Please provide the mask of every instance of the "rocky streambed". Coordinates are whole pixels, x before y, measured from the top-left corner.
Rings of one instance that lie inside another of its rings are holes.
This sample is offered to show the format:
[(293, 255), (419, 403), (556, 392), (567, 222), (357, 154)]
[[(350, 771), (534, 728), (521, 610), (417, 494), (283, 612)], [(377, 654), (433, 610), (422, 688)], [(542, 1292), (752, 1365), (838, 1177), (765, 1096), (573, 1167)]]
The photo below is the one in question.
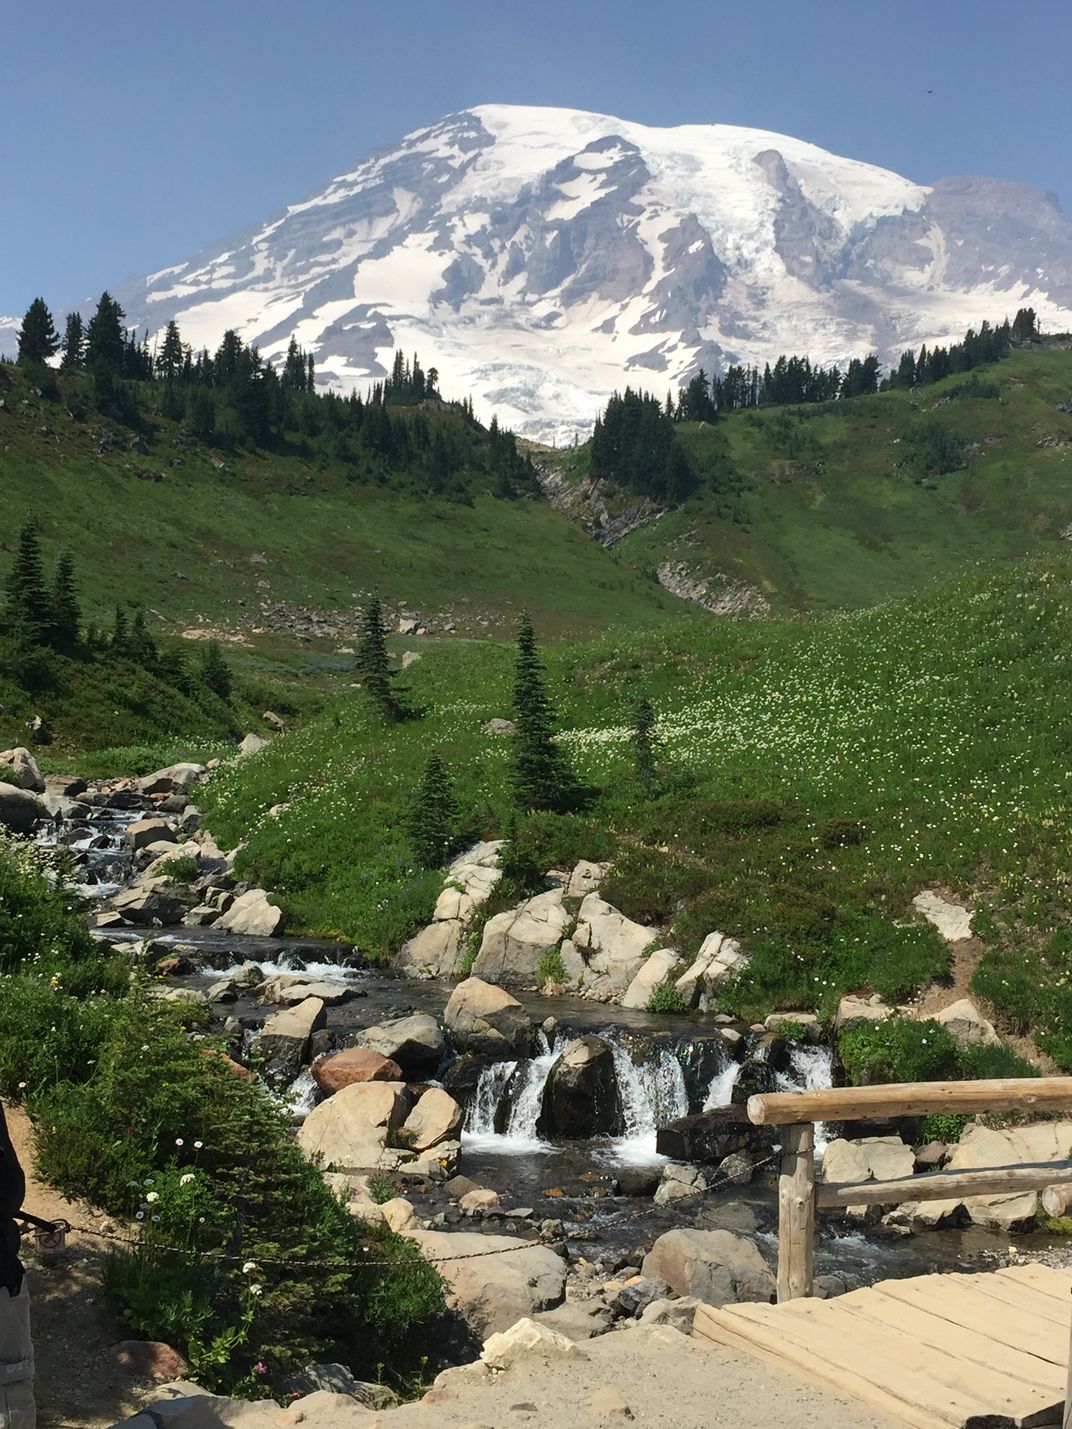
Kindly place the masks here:
[[(439, 1263), (473, 1332), (480, 1337), (533, 1313), (578, 1339), (639, 1317), (687, 1326), (697, 1299), (769, 1298), (776, 1243), (775, 1135), (749, 1126), (740, 1109), (750, 1091), (829, 1085), (833, 1058), (821, 1041), (787, 1042), (776, 1027), (753, 1028), (710, 1014), (662, 1016), (591, 995), (512, 995), (484, 977), (457, 981), (368, 967), (352, 946), (281, 936), (281, 916), (265, 891), (244, 886), (203, 827), (194, 801), (199, 767), (177, 766), (140, 780), (98, 785), (54, 778), (35, 791), (34, 837), (56, 853), (60, 874), (97, 907), (89, 915), (99, 938), (127, 945), (154, 976), (154, 993), (196, 1006), (198, 1035), (223, 1038), (235, 1075), (261, 1074), (289, 1106), (299, 1141), (360, 1216), (385, 1219)], [(1008, 1227), (1029, 1219), (1024, 1206), (985, 1225), (950, 1224), (916, 1233), (912, 1226), (841, 1217), (821, 1219), (817, 1250), (818, 1291), (827, 1294), (879, 1278), (995, 1263), (1009, 1254)], [(839, 1179), (883, 1172), (892, 1162), (908, 1175), (918, 1159), (898, 1127), (861, 1127), (850, 1143), (826, 1127), (818, 1138)], [(1050, 1243), (1035, 1233), (1017, 1241), (1022, 1253), (1037, 1253)], [(923, 1148), (923, 1164), (939, 1164), (946, 1151)], [(441, 924), (466, 916), (455, 899)], [(617, 976), (609, 956), (598, 976)]]

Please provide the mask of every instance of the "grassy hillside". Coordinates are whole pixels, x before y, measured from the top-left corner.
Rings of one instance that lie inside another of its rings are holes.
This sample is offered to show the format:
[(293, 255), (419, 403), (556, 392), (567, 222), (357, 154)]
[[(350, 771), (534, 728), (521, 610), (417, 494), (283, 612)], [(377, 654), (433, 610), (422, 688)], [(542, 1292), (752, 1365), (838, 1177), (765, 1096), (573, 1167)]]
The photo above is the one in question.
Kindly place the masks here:
[[(700, 473), (737, 473), (727, 491), (703, 494), (622, 540), (614, 549), (627, 561), (650, 572), (669, 560), (699, 579), (714, 579), (713, 594), (727, 581), (757, 587), (776, 612), (863, 607), (919, 589), (926, 580), (977, 560), (1010, 558), (1062, 546), (1061, 532), (1072, 523), (1072, 350), (1015, 351), (1003, 362), (912, 391), (893, 391), (837, 403), (760, 409), (729, 414), (713, 426), (685, 425), (681, 434)], [(937, 431), (964, 464), (960, 470), (929, 470)], [(563, 464), (575, 480), (587, 471), (587, 451), (583, 447)]]
[[(617, 858), (606, 896), (632, 916), (668, 926), (670, 940), (688, 956), (715, 927), (743, 938), (755, 957), (732, 1002), (748, 1015), (778, 1007), (832, 1010), (842, 991), (870, 988), (899, 999), (949, 969), (949, 951), (908, 906), (922, 885), (940, 884), (976, 901), (978, 928), (988, 945), (976, 982), (1020, 1026), (1031, 1026), (1059, 1062), (1072, 1068), (1072, 994), (1067, 987), (1070, 800), (1069, 634), (1072, 629), (1072, 560), (1054, 559), (964, 575), (902, 602), (807, 622), (683, 622), (660, 632), (547, 649), (549, 685), (563, 715), (565, 747), (598, 794), (584, 816), (528, 818), (517, 835), (542, 868), (581, 856)], [(401, 820), (427, 751), (438, 748), (452, 772), (469, 835), (501, 833), (508, 819), (507, 742), (480, 733), (485, 719), (510, 713), (512, 650), (507, 646), (435, 641), (411, 675), (427, 716), (419, 722), (385, 729), (354, 690), (310, 724), (215, 779), (206, 794), (214, 829), (224, 841), (250, 834), (242, 868), (277, 888), (294, 922), (320, 932), (343, 932), (368, 950), (386, 952), (429, 915), (439, 877), (413, 868)], [(656, 702), (662, 746), (661, 794), (647, 801), (633, 784), (625, 719), (630, 703), (643, 695)]]
[(470, 504), (400, 492), (349, 481), (342, 461), (258, 452), (221, 453), (190, 438), (178, 424), (154, 413), (141, 433), (102, 418), (62, 390), (56, 401), (37, 394), (22, 369), (0, 367), (0, 473), (5, 499), (0, 545), (0, 579), (5, 572), (18, 528), (28, 516), (38, 519), (46, 556), (66, 547), (73, 551), (88, 617), (103, 620), (118, 601), (145, 604), (158, 631), (170, 633), (208, 625), (247, 634), (254, 629), (288, 633), (303, 625), (294, 615), (309, 606), (327, 616), (332, 628), (349, 635), (360, 599), (375, 588), (388, 606), (405, 605), (441, 625), (451, 620), (461, 634), (481, 634), (510, 625), (524, 604), (547, 632), (589, 632), (616, 620), (641, 627), (662, 621), (678, 602), (612, 554), (598, 549), (576, 527), (540, 500), (509, 500), (477, 495)]

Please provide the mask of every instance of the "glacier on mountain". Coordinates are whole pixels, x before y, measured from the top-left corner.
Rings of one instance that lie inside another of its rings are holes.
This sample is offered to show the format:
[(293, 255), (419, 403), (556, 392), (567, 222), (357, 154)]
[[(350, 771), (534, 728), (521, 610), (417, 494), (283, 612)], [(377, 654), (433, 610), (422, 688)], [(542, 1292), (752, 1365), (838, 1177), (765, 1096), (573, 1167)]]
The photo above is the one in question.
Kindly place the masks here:
[(1026, 184), (996, 179), (953, 179), (924, 185), (780, 134), (720, 124), (656, 128), (584, 111), (487, 104), (449, 117), (378, 153), (268, 223), (117, 290), (130, 322), (156, 333), (172, 317), (193, 347), (214, 347), (230, 326), (272, 358), (281, 357), (292, 334), (315, 356), (319, 381), (341, 390), (363, 389), (388, 368), (396, 346), (439, 368), (445, 391), (474, 398), (477, 412), (534, 439), (562, 443), (584, 434), (611, 392), (629, 384), (663, 392), (696, 371), (798, 351), (826, 364), (875, 350), (888, 362), (907, 347), (961, 336), (966, 327), (1033, 305), (1045, 329), (1072, 327), (1072, 225), (1050, 194)]

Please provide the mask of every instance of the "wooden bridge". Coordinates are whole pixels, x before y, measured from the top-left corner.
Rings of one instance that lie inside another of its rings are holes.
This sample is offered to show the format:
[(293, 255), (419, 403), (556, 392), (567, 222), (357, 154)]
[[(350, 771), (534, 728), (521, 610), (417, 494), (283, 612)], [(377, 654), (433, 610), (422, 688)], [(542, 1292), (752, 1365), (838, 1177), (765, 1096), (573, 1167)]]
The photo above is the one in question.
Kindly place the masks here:
[(1026, 1429), (1046, 1425), (1072, 1429), (1072, 1365), (1069, 1358), (1072, 1321), (1072, 1271), (1028, 1264), (980, 1274), (938, 1274), (885, 1282), (829, 1300), (811, 1300), (816, 1209), (1022, 1192), (1072, 1182), (1072, 1161), (990, 1168), (845, 1184), (815, 1184), (814, 1121), (993, 1111), (1065, 1111), (1072, 1108), (1072, 1077), (949, 1083), (907, 1084), (753, 1096), (747, 1106), (754, 1124), (784, 1126), (779, 1191), (778, 1304), (698, 1308), (694, 1333), (800, 1373), (918, 1429)]

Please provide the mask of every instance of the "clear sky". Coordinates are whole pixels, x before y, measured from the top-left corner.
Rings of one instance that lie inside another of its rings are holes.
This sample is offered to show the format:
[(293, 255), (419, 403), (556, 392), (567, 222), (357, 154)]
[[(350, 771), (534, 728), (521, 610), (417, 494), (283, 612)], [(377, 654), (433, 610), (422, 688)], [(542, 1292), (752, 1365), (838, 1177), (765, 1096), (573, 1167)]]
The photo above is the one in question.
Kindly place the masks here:
[(599, 110), (649, 124), (720, 122), (769, 128), (893, 169), (917, 181), (966, 174), (1023, 178), (1053, 190), (1072, 212), (1072, 96), (1069, 85), (1072, 13), (1068, 0), (848, 0), (677, 0), (661, 7), (648, 0), (453, 0), (182, 0), (0, 0), (0, 93), (3, 97), (3, 220), (0, 224), (0, 312), (19, 316), (37, 293), (57, 309), (177, 260), (303, 197), (374, 149), (451, 112), (482, 102), (549, 104)]

